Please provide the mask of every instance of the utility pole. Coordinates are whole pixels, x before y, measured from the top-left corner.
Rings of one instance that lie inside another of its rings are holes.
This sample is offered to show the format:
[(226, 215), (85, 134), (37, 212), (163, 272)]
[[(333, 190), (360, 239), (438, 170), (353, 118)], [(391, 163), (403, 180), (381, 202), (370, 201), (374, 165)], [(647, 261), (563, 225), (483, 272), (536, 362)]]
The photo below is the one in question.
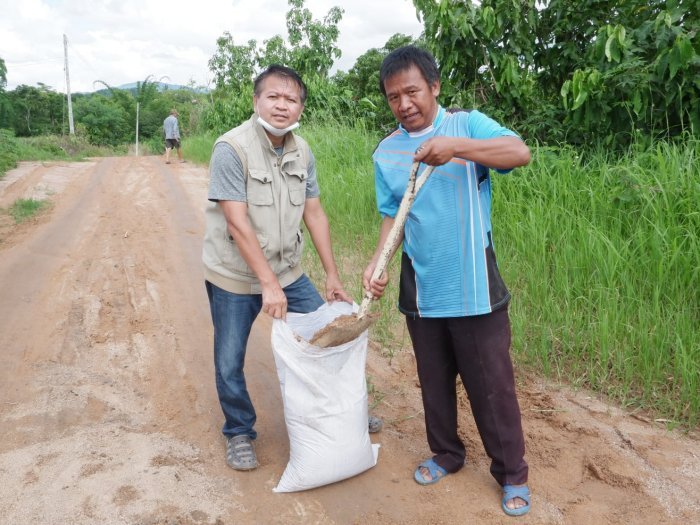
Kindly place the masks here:
[(68, 62), (67, 42), (67, 37), (64, 33), (63, 37), (64, 47), (65, 75), (66, 77), (67, 102), (68, 106), (69, 128), (70, 135), (75, 135), (72, 107), (72, 103), (70, 87), (69, 73)]
[(138, 156), (139, 154), (139, 109), (140, 105), (138, 101), (137, 103), (136, 108), (136, 136), (135, 151), (135, 155)]

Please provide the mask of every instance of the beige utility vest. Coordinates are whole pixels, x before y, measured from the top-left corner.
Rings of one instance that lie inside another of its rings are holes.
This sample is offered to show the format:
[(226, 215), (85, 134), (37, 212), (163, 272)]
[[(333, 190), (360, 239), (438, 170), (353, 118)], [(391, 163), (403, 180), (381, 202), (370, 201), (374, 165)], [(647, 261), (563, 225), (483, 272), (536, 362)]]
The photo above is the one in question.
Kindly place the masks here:
[[(233, 147), (241, 160), (246, 178), (248, 216), (268, 263), (283, 287), (292, 283), (302, 275), (300, 263), (304, 237), (300, 228), (306, 199), (307, 169), (310, 152), (306, 141), (290, 132), (286, 135), (282, 157), (278, 156), (264, 130), (257, 122), (258, 114), (253, 114), (250, 120), (222, 135), (215, 143), (225, 142)], [(227, 222), (221, 207), (217, 202), (209, 202), (206, 211), (206, 228), (203, 251), (203, 259), (206, 280), (227, 291), (242, 294), (254, 294), (261, 293), (260, 283), (253, 269), (247, 265), (228, 229)]]

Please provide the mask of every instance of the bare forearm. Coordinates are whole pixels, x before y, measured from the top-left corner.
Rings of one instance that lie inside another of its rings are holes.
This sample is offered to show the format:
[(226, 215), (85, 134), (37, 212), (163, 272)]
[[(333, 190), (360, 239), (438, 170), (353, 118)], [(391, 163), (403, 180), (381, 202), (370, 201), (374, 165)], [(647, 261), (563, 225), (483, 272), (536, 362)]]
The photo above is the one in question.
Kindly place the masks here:
[(473, 139), (457, 137), (445, 137), (441, 136), (429, 139), (421, 145), (414, 158), (419, 161), (434, 165), (441, 165), (447, 163), (453, 158), (459, 158), (475, 162), (490, 168), (499, 169), (510, 169), (528, 164), (530, 160), (530, 150), (519, 137), (507, 136), (488, 139)]
[(530, 162), (530, 154), (529, 149), (518, 137), (500, 137), (498, 138), (481, 140), (473, 139), (458, 139), (455, 150), (456, 157), (474, 161), (491, 168), (502, 169), (509, 169), (525, 165)]
[(304, 216), (304, 220), (310, 235), (312, 241), (315, 247), (322, 265), (327, 276), (338, 276), (337, 266), (332, 252), (332, 248), (329, 223), (324, 212), (316, 213)]
[(334, 301), (339, 300), (351, 303), (353, 302), (351, 296), (344, 290), (332, 251), (329, 223), (318, 198), (309, 198), (306, 202), (303, 218), (320, 259), (326, 273), (325, 294), (327, 301)]

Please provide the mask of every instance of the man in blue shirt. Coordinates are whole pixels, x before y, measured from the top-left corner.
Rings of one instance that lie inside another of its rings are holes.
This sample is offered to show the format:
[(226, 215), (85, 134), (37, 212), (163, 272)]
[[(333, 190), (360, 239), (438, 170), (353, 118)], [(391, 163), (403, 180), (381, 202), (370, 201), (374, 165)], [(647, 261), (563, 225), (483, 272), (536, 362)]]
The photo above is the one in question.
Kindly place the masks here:
[(384, 59), (380, 71), (380, 88), (400, 126), (379, 144), (373, 155), (378, 209), (383, 217), (377, 249), (363, 276), (364, 286), (376, 297), (382, 296), (388, 277), (371, 278), (407, 185), (411, 164), (415, 161), (437, 166), (414, 200), (404, 228), (399, 299), (399, 309), (405, 314), (414, 349), (422, 392), (428, 443), (434, 455), (419, 465), (413, 476), (419, 484), (431, 484), (463, 467), (466, 450), (457, 433), (456, 376), (461, 376), (484, 447), (492, 462), (490, 472), (503, 489), (502, 508), (508, 515), (522, 515), (530, 510), (530, 496), (527, 484), (528, 466), (524, 459), (524, 440), (511, 360), (509, 352), (511, 335), (507, 308), (510, 296), (498, 270), (492, 241), (490, 168), (503, 173), (530, 162), (530, 151), (517, 135), (478, 111), (446, 110), (436, 102), (440, 91), (439, 72), (433, 55), (411, 45), (393, 51)]

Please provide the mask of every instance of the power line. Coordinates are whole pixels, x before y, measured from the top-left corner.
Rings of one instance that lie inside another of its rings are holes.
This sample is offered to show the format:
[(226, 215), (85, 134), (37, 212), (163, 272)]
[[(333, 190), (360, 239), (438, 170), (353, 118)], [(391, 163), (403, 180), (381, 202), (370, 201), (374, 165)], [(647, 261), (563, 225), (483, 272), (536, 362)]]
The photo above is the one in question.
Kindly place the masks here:
[(78, 57), (93, 73), (97, 78), (101, 75), (97, 71), (83, 56), (78, 50), (78, 49), (69, 42), (68, 44), (72, 52), (74, 52)]

